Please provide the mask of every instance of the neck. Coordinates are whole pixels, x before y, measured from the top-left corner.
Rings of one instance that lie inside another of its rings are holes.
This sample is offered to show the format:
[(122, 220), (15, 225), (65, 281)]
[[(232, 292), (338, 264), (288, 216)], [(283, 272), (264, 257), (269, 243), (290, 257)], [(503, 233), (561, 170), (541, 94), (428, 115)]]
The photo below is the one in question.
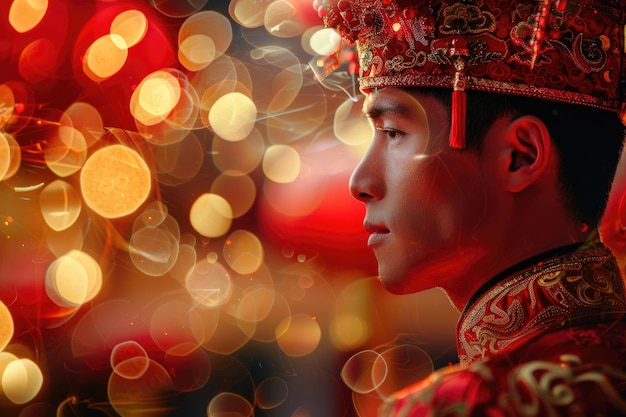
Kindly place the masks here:
[[(507, 245), (502, 242), (491, 251), (489, 255), (484, 257), (483, 261), (475, 265), (462, 277), (454, 281), (455, 286), (443, 287), (454, 306), (461, 312), (471, 299), (485, 284), (493, 282), (494, 277), (500, 277), (516, 268), (521, 264), (530, 260), (532, 262), (537, 257), (549, 256), (552, 251), (558, 251), (562, 248), (567, 248), (573, 245), (578, 245), (600, 241), (596, 228), (584, 232), (578, 227), (573, 233), (563, 234), (558, 239), (554, 234), (552, 239), (548, 238), (542, 240), (529, 237), (525, 239), (516, 239), (514, 245)], [(516, 236), (512, 234), (507, 236)]]

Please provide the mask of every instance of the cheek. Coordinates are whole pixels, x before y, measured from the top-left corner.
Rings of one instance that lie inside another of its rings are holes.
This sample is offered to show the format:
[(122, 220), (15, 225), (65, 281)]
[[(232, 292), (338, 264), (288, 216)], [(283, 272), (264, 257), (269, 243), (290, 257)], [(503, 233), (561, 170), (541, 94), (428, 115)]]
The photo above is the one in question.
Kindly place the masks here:
[(404, 191), (402, 204), (410, 207), (414, 223), (443, 236), (448, 236), (460, 233), (477, 226), (480, 222), (485, 209), (485, 191), (479, 177), (479, 173), (474, 165), (462, 159), (451, 161), (437, 158), (428, 161), (413, 170), (414, 175), (408, 178)]

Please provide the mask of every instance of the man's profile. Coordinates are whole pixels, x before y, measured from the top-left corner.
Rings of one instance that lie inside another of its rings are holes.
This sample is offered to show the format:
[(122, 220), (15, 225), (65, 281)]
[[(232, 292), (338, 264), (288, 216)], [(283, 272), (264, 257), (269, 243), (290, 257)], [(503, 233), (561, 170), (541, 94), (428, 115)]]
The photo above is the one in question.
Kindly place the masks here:
[(369, 245), (376, 256), (382, 285), (393, 293), (402, 294), (440, 287), (462, 313), (456, 330), (460, 366), (434, 373), (430, 378), (389, 398), (380, 411), (382, 415), (415, 416), (592, 416), (626, 415), (626, 305), (623, 280), (613, 254), (602, 244), (598, 230), (623, 144), (624, 126), (619, 116), (624, 104), (624, 30), (626, 2), (615, 0), (541, 1), (455, 0), (423, 1), (389, 0), (344, 1), (317, 4), (320, 15), (358, 48), (361, 90), (366, 94), (364, 111), (375, 131), (369, 148), (349, 182), (352, 195), (366, 205), (365, 228), (370, 232)]

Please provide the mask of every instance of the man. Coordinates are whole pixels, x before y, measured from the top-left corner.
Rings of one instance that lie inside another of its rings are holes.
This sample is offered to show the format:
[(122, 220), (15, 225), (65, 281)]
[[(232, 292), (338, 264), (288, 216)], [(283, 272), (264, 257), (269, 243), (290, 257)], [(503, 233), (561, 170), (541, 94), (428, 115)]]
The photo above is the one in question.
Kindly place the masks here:
[(623, 101), (619, 78), (623, 76), (624, 22), (626, 2), (615, 0), (506, 1), (490, 0), (441, 1), (341, 0), (335, 5), (324, 3), (317, 8), (324, 21), (358, 46), (361, 88), (366, 94), (364, 111), (375, 131), (369, 150), (351, 177), (351, 193), (366, 205), (365, 228), (371, 233), (368, 244), (376, 255), (381, 283), (392, 293), (403, 294), (440, 286), (461, 312), (457, 332), (460, 366), (436, 372), (430, 378), (391, 397), (380, 410), (382, 415), (415, 416), (626, 416), (626, 304), (623, 281), (613, 255), (598, 239), (597, 227), (603, 212), (625, 135), (619, 116)]

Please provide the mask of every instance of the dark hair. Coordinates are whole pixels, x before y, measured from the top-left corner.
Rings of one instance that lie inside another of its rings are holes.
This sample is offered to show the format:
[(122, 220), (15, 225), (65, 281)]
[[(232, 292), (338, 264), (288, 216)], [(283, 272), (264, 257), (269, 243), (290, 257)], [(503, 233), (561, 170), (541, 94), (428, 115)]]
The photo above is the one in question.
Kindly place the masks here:
[[(608, 196), (622, 149), (625, 131), (624, 125), (616, 113), (584, 106), (526, 97), (476, 91), (467, 91), (467, 150), (480, 150), (484, 136), (489, 128), (497, 118), (507, 115), (514, 117), (525, 115), (534, 115), (544, 122), (549, 131), (560, 158), (560, 178), (564, 202), (575, 220), (594, 226), (598, 225), (606, 207)], [(450, 110), (451, 104), (451, 90), (433, 88), (431, 89), (419, 89), (420, 93), (434, 96)]]

